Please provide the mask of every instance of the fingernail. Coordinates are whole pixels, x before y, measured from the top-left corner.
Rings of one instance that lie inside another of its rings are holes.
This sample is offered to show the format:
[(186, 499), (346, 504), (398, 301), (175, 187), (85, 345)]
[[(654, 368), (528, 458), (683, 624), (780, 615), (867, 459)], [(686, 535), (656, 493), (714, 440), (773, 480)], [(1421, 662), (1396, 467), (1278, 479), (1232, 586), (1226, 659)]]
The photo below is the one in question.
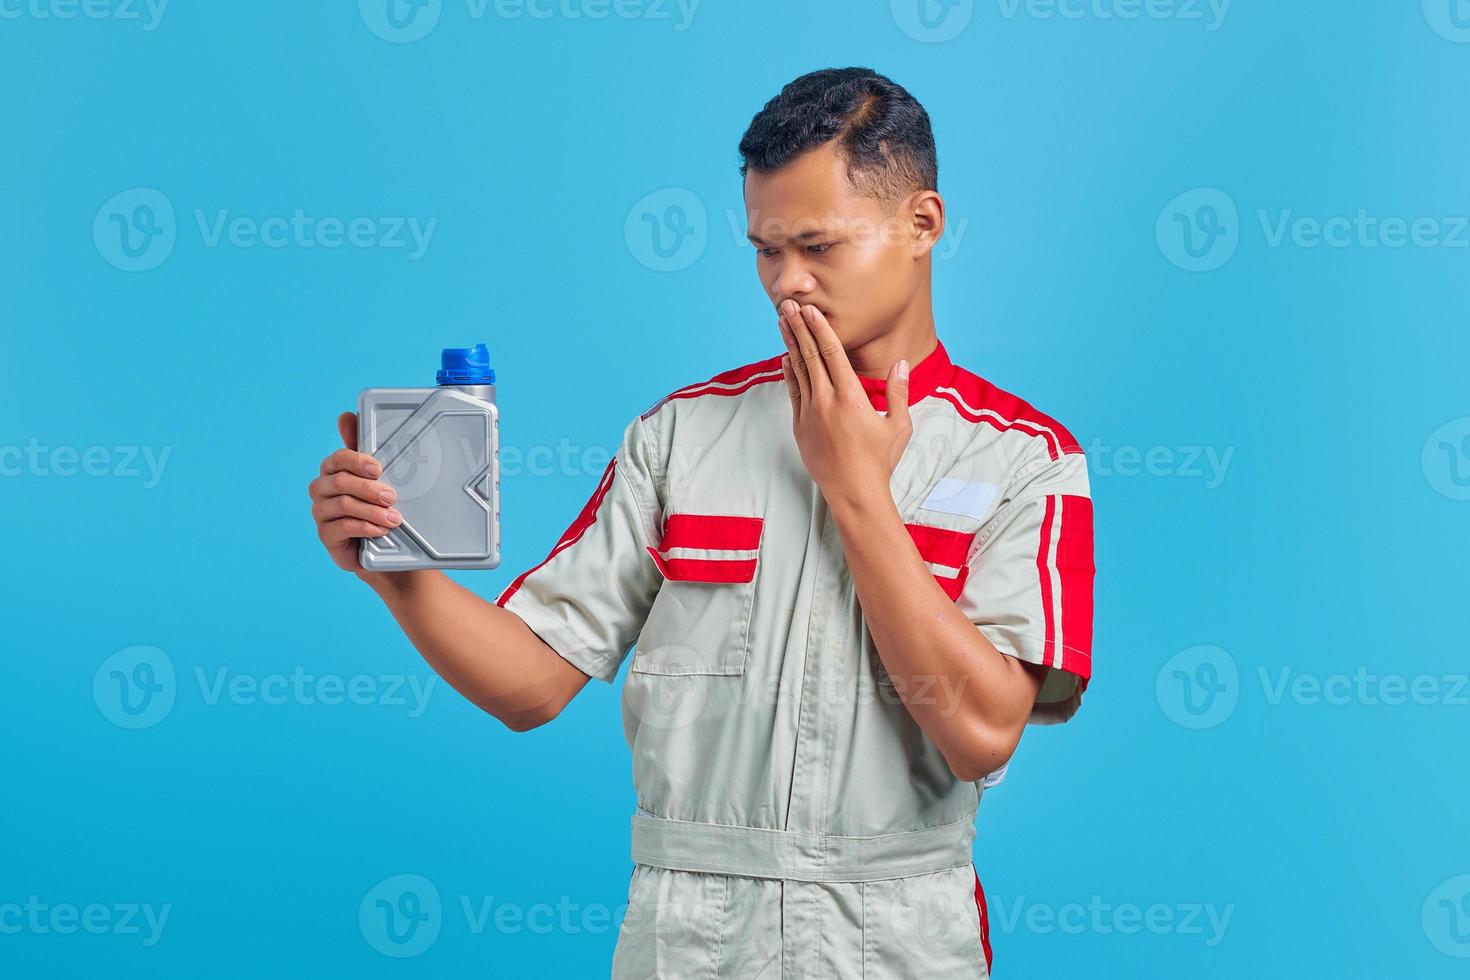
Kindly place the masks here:
[(370, 478), (376, 478), (380, 473), (380, 467), (375, 463), (367, 463), (365, 469), (366, 475)]
[(400, 523), (402, 518), (400, 513), (398, 511), (390, 509), (387, 513), (387, 518), (391, 524), (396, 525)]
[(386, 489), (380, 492), (380, 498), (383, 504), (391, 504), (396, 498), (396, 492), (391, 489)]
[(898, 378), (902, 380), (908, 379), (909, 375), (909, 365), (906, 359), (901, 359), (898, 365)]

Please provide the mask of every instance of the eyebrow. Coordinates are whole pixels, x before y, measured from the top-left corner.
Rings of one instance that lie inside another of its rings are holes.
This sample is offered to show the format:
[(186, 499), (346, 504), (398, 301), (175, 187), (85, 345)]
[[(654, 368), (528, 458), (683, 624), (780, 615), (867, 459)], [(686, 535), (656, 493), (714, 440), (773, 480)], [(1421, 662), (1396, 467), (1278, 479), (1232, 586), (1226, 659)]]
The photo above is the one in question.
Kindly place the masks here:
[[(809, 241), (813, 239), (828, 237), (833, 233), (825, 229), (817, 229), (798, 233), (793, 239), (799, 243)], [(769, 243), (752, 233), (748, 232), (746, 237), (753, 243), (762, 246), (767, 246)]]

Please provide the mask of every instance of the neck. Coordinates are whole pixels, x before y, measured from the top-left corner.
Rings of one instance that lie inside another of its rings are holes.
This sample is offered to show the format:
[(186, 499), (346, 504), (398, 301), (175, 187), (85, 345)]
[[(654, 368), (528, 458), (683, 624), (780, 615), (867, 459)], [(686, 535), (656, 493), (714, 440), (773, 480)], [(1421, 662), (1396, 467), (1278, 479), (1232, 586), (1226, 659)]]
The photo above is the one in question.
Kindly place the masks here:
[(911, 369), (936, 349), (938, 341), (931, 307), (925, 296), (924, 302), (915, 304), (901, 315), (892, 327), (882, 333), (847, 350), (848, 357), (857, 375), (884, 380), (893, 365), (901, 359), (907, 359)]

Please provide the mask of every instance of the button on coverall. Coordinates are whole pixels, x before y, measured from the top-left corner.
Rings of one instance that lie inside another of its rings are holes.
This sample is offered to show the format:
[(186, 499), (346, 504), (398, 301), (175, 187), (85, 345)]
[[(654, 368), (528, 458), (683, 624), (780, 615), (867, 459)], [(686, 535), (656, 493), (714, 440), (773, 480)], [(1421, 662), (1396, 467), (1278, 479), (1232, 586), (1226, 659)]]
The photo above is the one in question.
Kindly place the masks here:
[[(631, 750), (637, 805), (631, 827), (633, 871), (612, 965), (614, 980), (718, 978), (972, 978), (989, 976), (991, 955), (984, 897), (971, 856), (979, 799), (1002, 773), (971, 782), (958, 779), (903, 704), (865, 625), (836, 525), (795, 444), (789, 396), (776, 355), (676, 390), (630, 422), (593, 495), (544, 560), (519, 576), (497, 597), (560, 655), (592, 677), (612, 682), (635, 642), (622, 696), (625, 735)], [(941, 343), (910, 371), (912, 435), (891, 479), (892, 497), (922, 558), (942, 589), (1001, 653), (1050, 668), (1028, 720), (1035, 725), (1063, 722), (1075, 714), (1090, 676), (1093, 566), (1091, 501), (1084, 455), (1065, 427), (954, 363)], [(947, 678), (905, 694), (956, 699), (959, 692)], [(876, 411), (887, 408), (883, 380), (859, 377)]]

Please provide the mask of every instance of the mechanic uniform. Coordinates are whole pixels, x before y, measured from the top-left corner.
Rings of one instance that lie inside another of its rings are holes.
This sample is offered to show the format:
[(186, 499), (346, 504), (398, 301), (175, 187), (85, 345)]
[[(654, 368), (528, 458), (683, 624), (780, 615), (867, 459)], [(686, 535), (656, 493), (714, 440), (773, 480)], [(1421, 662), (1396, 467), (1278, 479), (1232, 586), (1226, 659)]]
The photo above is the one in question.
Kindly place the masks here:
[[(979, 796), (1002, 775), (960, 781), (904, 707), (865, 625), (838, 531), (823, 497), (804, 467), (792, 431), (791, 403), (777, 355), (674, 391), (632, 420), (592, 496), (544, 560), (515, 579), (496, 599), (582, 672), (611, 683), (635, 641), (622, 698), (625, 735), (632, 753), (637, 806), (632, 818), (632, 876), (612, 966), (614, 980), (721, 978), (968, 978), (989, 976), (991, 955), (984, 895), (971, 858)], [(913, 434), (891, 479), (892, 496), (920, 555), (942, 589), (1002, 653), (1049, 667), (1029, 722), (1062, 723), (1076, 712), (1090, 676), (1093, 561), (1090, 485), (1080, 445), (1059, 423), (952, 362), (942, 343), (911, 369), (909, 395)], [(887, 411), (884, 381), (859, 376), (875, 410)], [(947, 689), (937, 683), (905, 693), (943, 699)]]

